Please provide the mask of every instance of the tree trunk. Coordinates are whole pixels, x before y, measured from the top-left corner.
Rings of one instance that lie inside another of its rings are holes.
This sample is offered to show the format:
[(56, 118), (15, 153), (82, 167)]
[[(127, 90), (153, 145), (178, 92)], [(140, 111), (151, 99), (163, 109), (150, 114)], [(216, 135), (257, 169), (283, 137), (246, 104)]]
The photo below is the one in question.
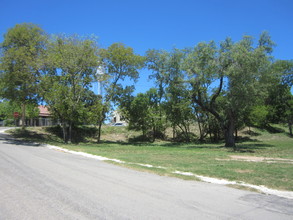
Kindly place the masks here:
[(156, 136), (156, 126), (153, 126), (153, 132), (152, 139), (152, 143), (155, 142)]
[(197, 112), (196, 111), (196, 116), (198, 121), (199, 133), (200, 131), (200, 136), (199, 140), (202, 141), (203, 141), (204, 138), (203, 131), (200, 120), (200, 118)]
[(22, 122), (22, 129), (26, 129), (25, 128), (26, 121), (25, 123), (26, 115), (26, 106), (24, 102), (21, 106), (22, 108), (22, 120), (21, 118)]
[(67, 143), (68, 141), (67, 129), (67, 125), (66, 122), (63, 122), (63, 137), (64, 143)]
[(102, 119), (101, 121), (100, 119), (98, 126), (98, 131), (97, 142), (100, 143), (101, 135)]
[(69, 128), (68, 137), (69, 143), (72, 143), (72, 122), (69, 123)]
[(172, 126), (173, 134), (173, 140), (174, 140), (176, 136), (175, 125)]
[(288, 122), (289, 132), (290, 136), (293, 136), (292, 131), (292, 122), (290, 121)]
[(228, 125), (225, 130), (225, 147), (231, 147), (235, 150), (236, 150), (235, 139), (234, 133), (235, 129), (235, 125), (233, 119), (230, 118), (229, 122), (228, 120)]

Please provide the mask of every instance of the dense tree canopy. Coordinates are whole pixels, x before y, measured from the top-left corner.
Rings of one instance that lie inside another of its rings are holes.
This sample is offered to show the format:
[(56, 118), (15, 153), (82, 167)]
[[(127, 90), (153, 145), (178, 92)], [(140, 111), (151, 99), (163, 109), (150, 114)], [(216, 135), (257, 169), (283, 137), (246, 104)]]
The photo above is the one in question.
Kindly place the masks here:
[(254, 104), (258, 96), (260, 96), (265, 88), (264, 79), (269, 72), (270, 60), (269, 53), (273, 45), (267, 33), (263, 33), (260, 37), (259, 42), (256, 46), (251, 37), (245, 36), (241, 41), (234, 43), (228, 38), (218, 46), (213, 42), (207, 43), (200, 43), (195, 47), (189, 50), (184, 62), (184, 69), (188, 75), (192, 101), (198, 105), (201, 109), (210, 113), (218, 120), (225, 134), (225, 142), (227, 147), (235, 147), (235, 139), (234, 134), (237, 121), (245, 111), (248, 108)]
[(77, 36), (59, 36), (50, 42), (48, 50), (47, 64), (48, 72), (42, 79), (42, 95), (50, 110), (55, 116), (56, 118), (60, 119), (63, 126), (64, 142), (71, 141), (72, 137), (72, 126), (75, 124), (81, 123), (87, 111), (85, 108), (89, 97), (91, 84), (94, 80), (95, 69), (98, 65), (96, 41), (89, 39), (82, 39)]
[[(293, 61), (281, 60), (274, 60), (271, 55), (274, 45), (268, 33), (262, 33), (257, 42), (250, 36), (244, 36), (239, 42), (234, 42), (229, 38), (219, 43), (213, 42), (200, 42), (196, 46), (183, 49), (174, 49), (170, 51), (152, 49), (147, 51), (144, 57), (135, 53), (132, 48), (120, 43), (115, 43), (104, 49), (98, 49), (96, 39), (74, 35), (59, 35), (50, 37), (39, 27), (33, 24), (20, 24), (8, 30), (1, 45), (0, 70), (0, 92), (1, 98), (5, 100), (0, 106), (1, 117), (11, 117), (10, 111), (22, 108), (22, 121), (25, 126), (25, 110), (29, 108), (29, 117), (33, 118), (37, 116), (36, 106), (42, 101), (47, 104), (53, 116), (61, 122), (63, 128), (64, 142), (71, 141), (73, 126), (84, 123), (98, 125), (98, 141), (100, 140), (101, 128), (111, 108), (119, 108), (129, 122), (129, 128), (143, 131), (144, 136), (151, 134), (152, 140), (165, 137), (166, 127), (172, 127), (174, 140), (187, 141), (192, 141), (195, 137), (190, 128), (197, 126), (199, 130), (199, 140), (204, 141), (208, 135), (214, 141), (221, 139), (225, 139), (225, 146), (237, 149), (235, 136), (238, 130), (246, 126), (269, 127), (269, 123), (288, 123), (289, 132), (292, 136), (293, 112), (293, 98), (291, 93), (293, 82)], [(144, 93), (133, 95), (135, 89), (134, 84), (139, 77), (140, 70), (146, 68), (151, 72), (149, 78), (154, 81), (155, 87)], [(102, 83), (104, 93), (96, 95), (91, 88), (97, 80)], [(104, 69), (103, 74), (97, 75), (97, 68)]]
[(30, 103), (37, 103), (39, 78), (41, 74), (41, 70), (44, 64), (43, 64), (47, 41), (47, 36), (41, 28), (33, 24), (20, 24), (8, 30), (4, 37), (4, 40), (1, 45), (1, 96), (7, 99), (20, 104), (22, 107), (22, 125), (25, 126), (25, 106)]

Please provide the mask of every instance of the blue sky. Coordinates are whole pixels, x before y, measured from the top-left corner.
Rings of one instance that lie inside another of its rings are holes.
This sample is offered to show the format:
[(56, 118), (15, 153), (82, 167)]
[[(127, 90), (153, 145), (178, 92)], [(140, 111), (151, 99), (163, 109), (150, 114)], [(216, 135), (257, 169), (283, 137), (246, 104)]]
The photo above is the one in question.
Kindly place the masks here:
[[(98, 36), (100, 46), (105, 48), (115, 42), (121, 42), (133, 48), (136, 53), (143, 55), (147, 49), (161, 49), (170, 50), (174, 47), (181, 48), (193, 46), (202, 41), (214, 40), (218, 42), (229, 36), (235, 41), (240, 40), (243, 35), (248, 34), (257, 38), (262, 31), (268, 31), (277, 45), (273, 54), (276, 59), (293, 59), (293, 0), (287, 0), (214, 0), (95, 0), (45, 0), (1, 0), (0, 27), (0, 41), (3, 41), (3, 34), (17, 23), (29, 22), (37, 24), (50, 34), (61, 33), (87, 35), (93, 34)], [(140, 91), (145, 91), (151, 84), (146, 82), (148, 72), (143, 70), (141, 78), (136, 87)]]

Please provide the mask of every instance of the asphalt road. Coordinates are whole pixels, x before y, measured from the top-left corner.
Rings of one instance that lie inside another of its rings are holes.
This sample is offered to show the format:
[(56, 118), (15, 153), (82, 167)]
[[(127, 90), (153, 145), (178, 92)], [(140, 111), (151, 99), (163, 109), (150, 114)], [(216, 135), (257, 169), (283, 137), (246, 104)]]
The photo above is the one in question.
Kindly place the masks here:
[(0, 219), (114, 219), (239, 219), (293, 219), (293, 200), (234, 189), (225, 186), (193, 181), (186, 181), (175, 178), (165, 177), (143, 172), (140, 172), (87, 158), (49, 149), (40, 145), (16, 141), (3, 134), (0, 134)]

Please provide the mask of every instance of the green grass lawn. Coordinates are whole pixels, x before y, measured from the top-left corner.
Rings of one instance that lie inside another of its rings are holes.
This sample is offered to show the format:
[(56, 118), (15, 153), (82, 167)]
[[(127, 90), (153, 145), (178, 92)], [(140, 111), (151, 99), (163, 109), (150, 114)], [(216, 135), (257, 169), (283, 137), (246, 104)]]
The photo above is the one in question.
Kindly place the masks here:
[[(145, 171), (157, 173), (161, 175), (178, 176), (172, 173), (177, 170), (187, 172), (191, 172), (195, 174), (200, 175), (236, 181), (241, 181), (256, 185), (263, 185), (273, 189), (288, 190), (293, 191), (293, 139), (286, 134), (286, 132), (270, 133), (264, 130), (254, 129), (253, 135), (243, 135), (238, 144), (240, 151), (235, 152), (228, 148), (225, 148), (223, 143), (213, 144), (174, 143), (161, 141), (153, 143), (129, 143), (123, 140), (122, 136), (134, 136), (129, 134), (125, 128), (113, 128), (109, 127), (104, 129), (102, 138), (105, 142), (98, 144), (91, 142), (66, 145), (62, 144), (58, 138), (53, 138), (48, 134), (40, 136), (34, 129), (28, 132), (25, 136), (31, 139), (50, 143), (72, 150), (86, 152), (92, 154), (120, 160), (131, 163), (139, 163), (165, 167), (166, 169), (149, 168), (143, 167), (133, 164), (128, 164), (125, 166)], [(246, 158), (274, 158), (269, 161), (250, 162), (245, 160), (238, 160), (231, 158), (235, 156)], [(118, 141), (114, 142), (110, 141), (112, 136), (118, 137)], [(21, 136), (20, 132), (14, 132), (15, 135)]]

